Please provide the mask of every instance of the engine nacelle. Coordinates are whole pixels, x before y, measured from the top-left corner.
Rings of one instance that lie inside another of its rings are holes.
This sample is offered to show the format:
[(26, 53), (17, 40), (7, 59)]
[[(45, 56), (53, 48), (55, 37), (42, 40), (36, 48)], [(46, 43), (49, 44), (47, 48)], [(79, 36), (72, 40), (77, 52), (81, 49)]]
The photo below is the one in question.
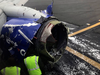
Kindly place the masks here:
[(6, 16), (0, 8), (0, 35), (1, 33), (2, 26), (6, 23)]
[(25, 18), (30, 18), (39, 19), (41, 16), (46, 17), (46, 15), (45, 15), (39, 11), (28, 7), (22, 6), (17, 6), (11, 5), (7, 5), (4, 7), (0, 7), (5, 13), (6, 15), (12, 17)]

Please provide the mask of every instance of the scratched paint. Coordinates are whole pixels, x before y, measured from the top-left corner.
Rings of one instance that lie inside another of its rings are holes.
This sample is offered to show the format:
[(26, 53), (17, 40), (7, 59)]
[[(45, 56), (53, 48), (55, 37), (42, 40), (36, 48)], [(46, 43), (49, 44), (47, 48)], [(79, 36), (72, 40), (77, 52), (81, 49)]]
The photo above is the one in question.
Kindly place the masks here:
[(27, 27), (39, 25), (36, 23), (29, 23), (27, 24), (18, 25), (8, 24), (4, 25), (4, 27), (12, 27), (23, 26), (27, 26)]

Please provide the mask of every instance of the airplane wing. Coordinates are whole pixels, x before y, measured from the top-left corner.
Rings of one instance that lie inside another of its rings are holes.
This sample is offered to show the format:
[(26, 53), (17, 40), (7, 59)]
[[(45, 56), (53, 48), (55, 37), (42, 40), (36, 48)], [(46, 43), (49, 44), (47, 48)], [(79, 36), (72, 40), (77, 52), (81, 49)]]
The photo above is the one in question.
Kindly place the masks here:
[(25, 4), (28, 0), (0, 0), (0, 4), (9, 3), (7, 4), (19, 5), (20, 6)]

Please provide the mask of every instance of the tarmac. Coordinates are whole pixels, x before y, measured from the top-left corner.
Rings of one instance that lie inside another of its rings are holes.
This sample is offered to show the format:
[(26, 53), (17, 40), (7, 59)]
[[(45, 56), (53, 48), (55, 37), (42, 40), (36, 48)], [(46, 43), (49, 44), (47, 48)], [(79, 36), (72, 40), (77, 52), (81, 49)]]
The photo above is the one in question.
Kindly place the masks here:
[[(46, 75), (100, 75), (100, 42), (99, 36), (100, 38), (100, 31), (99, 27), (100, 23), (99, 24), (100, 14), (100, 1), (98, 0), (76, 0), (78, 1), (72, 0), (54, 0), (53, 9), (54, 16), (58, 18), (58, 19), (62, 21), (67, 22), (67, 28), (68, 26), (70, 31), (68, 41), (68, 46), (65, 50), (65, 52), (62, 57), (55, 65), (53, 70)], [(42, 1), (36, 0), (31, 0), (25, 5), (34, 8), (36, 8), (38, 10), (42, 10), (46, 9), (46, 7), (53, 1), (49, 0), (40, 0)], [(71, 50), (72, 48), (72, 52)], [(74, 35), (71, 35), (72, 34)]]
[[(93, 24), (97, 22), (100, 18), (99, 11), (100, 13), (100, 1), (98, 0), (76, 0), (78, 1), (72, 0), (54, 0), (53, 8), (54, 16), (58, 18), (60, 20), (70, 23), (77, 25), (87, 25), (87, 23)], [(24, 5), (27, 6), (28, 6), (32, 8), (36, 8), (38, 10), (42, 10), (46, 9), (49, 4), (51, 4), (52, 0), (40, 0), (42, 1), (38, 0), (30, 0)]]
[[(99, 20), (100, 22), (100, 1), (98, 0), (64, 0), (54, 0), (53, 9), (54, 16), (58, 18), (58, 19), (67, 23), (66, 26), (69, 27), (70, 32), (67, 34), (69, 35), (68, 40), (68, 47), (66, 47), (65, 51), (61, 59), (55, 64), (53, 70), (49, 72), (47, 72), (47, 75), (100, 75), (100, 42), (99, 36), (100, 38), (100, 31), (99, 27), (100, 23)], [(46, 9), (49, 4), (51, 4), (52, 0), (30, 0), (24, 5), (26, 6), (37, 9), (38, 10), (42, 10)]]

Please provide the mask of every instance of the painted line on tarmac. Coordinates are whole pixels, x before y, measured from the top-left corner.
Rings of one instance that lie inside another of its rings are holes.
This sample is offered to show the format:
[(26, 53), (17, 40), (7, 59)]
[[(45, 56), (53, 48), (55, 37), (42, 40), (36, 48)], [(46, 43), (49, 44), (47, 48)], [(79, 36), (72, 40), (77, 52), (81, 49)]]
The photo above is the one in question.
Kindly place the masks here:
[(70, 37), (78, 34), (88, 30), (97, 26), (100, 25), (100, 22), (97, 23), (90, 26), (80, 30), (68, 35)]
[(67, 51), (82, 59), (95, 67), (100, 70), (100, 64), (97, 62), (84, 55), (80, 53), (75, 50), (74, 50), (67, 46), (66, 49)]
[[(97, 62), (84, 55), (73, 49), (67, 46), (66, 49), (67, 51), (82, 59), (93, 66), (100, 70), (100, 64)], [(80, 30), (68, 35), (68, 37), (70, 37), (78, 34), (88, 30), (95, 27), (100, 25), (100, 22), (97, 23), (86, 28)]]

